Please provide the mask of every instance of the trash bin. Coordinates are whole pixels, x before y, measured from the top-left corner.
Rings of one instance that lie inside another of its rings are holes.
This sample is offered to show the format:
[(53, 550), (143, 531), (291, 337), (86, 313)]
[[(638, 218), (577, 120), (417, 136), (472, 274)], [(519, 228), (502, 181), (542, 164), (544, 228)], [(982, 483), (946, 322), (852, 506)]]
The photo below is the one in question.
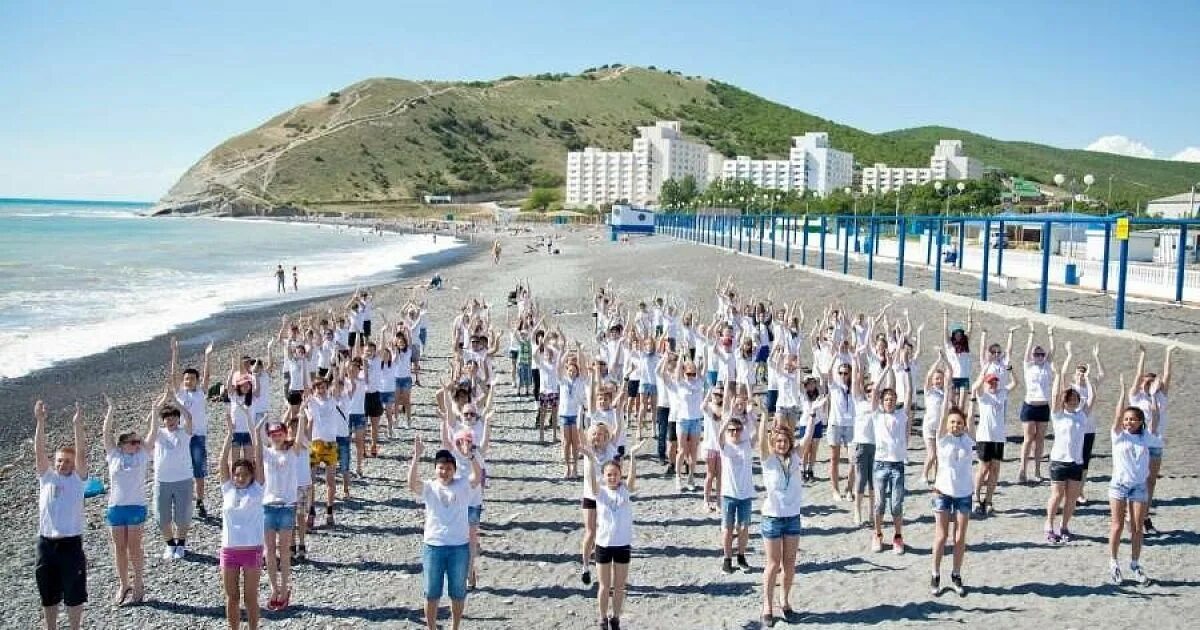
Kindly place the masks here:
[(1077, 264), (1071, 263), (1065, 265), (1065, 285), (1075, 286), (1079, 285), (1079, 281), (1078, 268)]

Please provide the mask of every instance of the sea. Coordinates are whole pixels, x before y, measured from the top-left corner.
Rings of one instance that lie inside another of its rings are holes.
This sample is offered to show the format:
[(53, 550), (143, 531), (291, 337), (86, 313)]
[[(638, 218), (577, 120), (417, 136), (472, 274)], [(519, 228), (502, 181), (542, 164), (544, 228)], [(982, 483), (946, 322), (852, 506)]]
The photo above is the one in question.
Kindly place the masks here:
[[(454, 239), (376, 231), (369, 228), (298, 222), (196, 217), (153, 218), (146, 215), (151, 205), (143, 203), (0, 199), (0, 380), (19, 377), (64, 361), (99, 353), (117, 346), (146, 340), (230, 309), (251, 308), (275, 302), (320, 297), (391, 279), (420, 256), (463, 245)], [(278, 294), (274, 272), (281, 263), (287, 271), (287, 293)], [(297, 267), (299, 291), (292, 292), (292, 266)]]

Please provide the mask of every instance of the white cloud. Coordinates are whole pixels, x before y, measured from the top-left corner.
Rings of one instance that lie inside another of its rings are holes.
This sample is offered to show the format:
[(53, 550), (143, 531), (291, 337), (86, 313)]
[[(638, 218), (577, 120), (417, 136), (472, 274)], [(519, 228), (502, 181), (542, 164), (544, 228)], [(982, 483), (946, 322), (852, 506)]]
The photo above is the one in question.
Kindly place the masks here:
[(1110, 153), (1141, 158), (1155, 158), (1155, 151), (1143, 143), (1123, 135), (1108, 135), (1099, 138), (1087, 146), (1086, 150)]
[(1177, 161), (1196, 162), (1200, 162), (1200, 147), (1191, 146), (1185, 148), (1172, 156), (1171, 160)]

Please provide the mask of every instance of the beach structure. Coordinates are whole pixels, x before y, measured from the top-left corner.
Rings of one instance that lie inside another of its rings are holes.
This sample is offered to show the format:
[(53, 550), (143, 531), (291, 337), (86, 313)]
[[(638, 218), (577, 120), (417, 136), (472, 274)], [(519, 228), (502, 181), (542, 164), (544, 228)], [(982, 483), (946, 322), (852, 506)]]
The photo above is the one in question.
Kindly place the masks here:
[(942, 139), (935, 147), (928, 167), (890, 167), (882, 162), (862, 169), (861, 188), (862, 193), (887, 192), (907, 186), (924, 184), (935, 181), (972, 180), (982, 179), (983, 167), (982, 161), (965, 155), (961, 140)]
[(617, 240), (622, 234), (653, 234), (655, 230), (655, 213), (650, 210), (626, 204), (613, 204), (609, 218), (611, 240)]

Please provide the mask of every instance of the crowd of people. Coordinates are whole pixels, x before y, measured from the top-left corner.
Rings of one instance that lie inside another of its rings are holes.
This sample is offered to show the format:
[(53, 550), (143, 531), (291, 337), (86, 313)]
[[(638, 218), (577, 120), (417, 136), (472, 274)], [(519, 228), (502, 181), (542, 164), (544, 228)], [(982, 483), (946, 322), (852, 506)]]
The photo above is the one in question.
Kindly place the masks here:
[[(452, 355), (445, 369), (422, 365), (430, 329), (424, 295), (417, 293), (395, 313), (383, 314), (367, 291), (356, 291), (340, 312), (283, 320), (277, 335), (258, 352), (236, 348), (219, 388), (211, 384), (211, 344), (198, 367), (180, 367), (177, 342), (170, 345), (168, 376), (140, 427), (115, 418), (109, 401), (100, 436), (108, 472), (108, 523), (117, 580), (111, 601), (122, 607), (145, 599), (143, 534), (152, 503), (164, 562), (188, 558), (188, 532), (194, 516), (207, 517), (208, 436), (219, 438), (220, 576), (229, 628), (259, 627), (261, 573), (267, 570), (268, 611), (286, 610), (293, 599), (292, 564), (307, 560), (311, 530), (336, 527), (336, 514), (382, 442), (399, 434), (412, 447), (405, 488), (424, 503), (423, 563), (426, 624), (434, 629), (442, 596), (450, 597), (452, 628), (461, 624), (468, 590), (475, 587), (497, 396), (533, 400), (529, 423), (542, 443), (558, 442), (564, 490), (580, 498), (579, 580), (596, 583), (599, 627), (620, 630), (633, 549), (637, 478), (649, 460), (720, 524), (721, 572), (747, 571), (752, 514), (757, 506), (763, 554), (761, 620), (766, 627), (794, 614), (792, 595), (808, 490), (817, 481), (822, 440), (828, 447), (827, 476), (834, 502), (847, 502), (868, 551), (902, 554), (911, 547), (905, 533), (910, 440), (918, 434), (927, 451), (918, 482), (929, 488), (935, 525), (929, 581), (932, 596), (943, 594), (943, 555), (951, 541), (950, 590), (964, 597), (969, 591), (964, 573), (970, 520), (993, 515), (997, 481), (1003, 477), (1011, 399), (1018, 394), (1022, 444), (1015, 464), (1017, 483), (1047, 485), (1044, 534), (1050, 544), (1069, 543), (1075, 507), (1089, 501), (1085, 487), (1098, 427), (1094, 405), (1108, 379), (1096, 347), (1081, 361), (1070, 343), (1056, 344), (1054, 329), (1008, 328), (1002, 344), (975, 323), (972, 310), (959, 325), (945, 312), (937, 341), (925, 344), (925, 329), (887, 304), (875, 313), (851, 313), (832, 303), (811, 314), (801, 304), (742, 294), (732, 278), (719, 280), (713, 296), (648, 296), (638, 299), (612, 285), (592, 286), (594, 330), (569, 338), (524, 281), (510, 294), (508, 308), (491, 306), (482, 297), (465, 300), (453, 321), (442, 322)], [(1156, 533), (1150, 513), (1164, 449), (1173, 347), (1166, 350), (1161, 373), (1146, 372), (1146, 351), (1140, 347), (1129, 374), (1119, 373), (1111, 422), (1112, 474), (1105, 494), (1111, 511), (1108, 577), (1118, 585), (1126, 579), (1118, 556), (1126, 526), (1131, 544), (1128, 578), (1141, 585), (1149, 582), (1141, 557), (1143, 535)], [(48, 451), (46, 405), (34, 406), (36, 467), (40, 489), (36, 576), (47, 628), (54, 628), (61, 604), (76, 629), (87, 597), (83, 534), (89, 436), (78, 405), (73, 418), (73, 444)], [(434, 392), (435, 427), (414, 423), (414, 392), (423, 377)], [(431, 476), (421, 474), (426, 447), (415, 429), (436, 430)], [(1021, 355), (1011, 354), (1018, 332), (1025, 336)], [(1048, 430), (1055, 438), (1043, 463)]]

